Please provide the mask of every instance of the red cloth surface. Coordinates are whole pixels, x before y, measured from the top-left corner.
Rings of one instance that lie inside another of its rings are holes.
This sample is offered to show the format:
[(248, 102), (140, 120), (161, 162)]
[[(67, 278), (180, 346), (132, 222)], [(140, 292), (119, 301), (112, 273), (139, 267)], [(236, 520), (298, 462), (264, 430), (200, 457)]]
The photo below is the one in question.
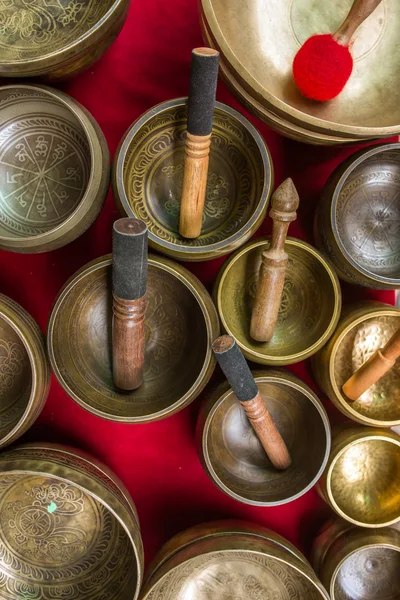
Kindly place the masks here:
[[(307, 552), (318, 528), (331, 512), (313, 490), (295, 502), (276, 508), (250, 507), (231, 499), (216, 488), (203, 471), (197, 455), (195, 440), (195, 425), (201, 398), (177, 415), (156, 423), (140, 425), (117, 424), (103, 420), (84, 411), (65, 394), (53, 376), (49, 398), (41, 417), (21, 441), (49, 441), (67, 443), (90, 452), (111, 467), (127, 486), (137, 506), (141, 524), (147, 563), (168, 538), (186, 527), (209, 520), (225, 518), (247, 519), (270, 527)], [(187, 94), (191, 49), (202, 44), (196, 0), (133, 0), (128, 19), (120, 36), (100, 62), (83, 74), (58, 86), (81, 102), (95, 117), (105, 133), (112, 157), (125, 131), (138, 116), (157, 103)], [(60, 288), (75, 271), (90, 260), (111, 251), (111, 227), (118, 214), (110, 191), (102, 213), (95, 223), (80, 239), (57, 251), (40, 255), (22, 255), (0, 251), (0, 290), (24, 306), (45, 331), (52, 304)], [(312, 242), (312, 222), (319, 193), (332, 170), (357, 148), (325, 148), (308, 146), (285, 139), (247, 113), (220, 83), (217, 98), (245, 114), (264, 136), (273, 157), (276, 186), (289, 176), (293, 178), (301, 199), (298, 221), (291, 226), (290, 235)], [(381, 292), (343, 285), (344, 302), (366, 298), (378, 299), (394, 304), (394, 292)], [(222, 259), (198, 264), (185, 264), (210, 290)], [(319, 393), (334, 421), (340, 415), (323, 397), (312, 378), (309, 361), (288, 368)], [(270, 219), (266, 219), (256, 236), (270, 234)]]

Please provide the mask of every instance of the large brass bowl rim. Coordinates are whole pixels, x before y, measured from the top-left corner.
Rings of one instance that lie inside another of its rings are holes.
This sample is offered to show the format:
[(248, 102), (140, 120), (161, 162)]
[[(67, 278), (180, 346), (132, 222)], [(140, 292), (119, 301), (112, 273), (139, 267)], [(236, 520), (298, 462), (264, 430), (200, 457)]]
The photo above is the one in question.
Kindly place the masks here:
[[(204, 379), (210, 364), (214, 364), (215, 360), (211, 348), (211, 343), (213, 339), (213, 327), (212, 318), (218, 324), (218, 316), (211, 299), (208, 308), (203, 300), (200, 292), (208, 294), (201, 282), (189, 271), (179, 264), (169, 259), (157, 255), (149, 254), (148, 264), (167, 272), (184, 284), (194, 297), (201, 309), (206, 326), (208, 340), (206, 354), (201, 370), (195, 381), (187, 392), (175, 403), (160, 411), (137, 417), (125, 417), (108, 414), (84, 402), (69, 386), (58, 367), (54, 352), (53, 337), (55, 322), (64, 301), (73, 288), (88, 275), (98, 270), (112, 265), (112, 255), (110, 254), (91, 261), (70, 278), (60, 292), (55, 302), (50, 315), (47, 332), (47, 346), (50, 362), (57, 379), (66, 392), (73, 398), (76, 403), (89, 412), (109, 421), (128, 423), (144, 423), (164, 418), (176, 412), (188, 404), (196, 390)], [(212, 317), (209, 313), (210, 308), (216, 313)]]
[(210, 459), (208, 440), (208, 436), (213, 418), (216, 412), (221, 405), (232, 392), (231, 388), (222, 394), (211, 409), (205, 421), (202, 436), (202, 446), (204, 459), (211, 475), (221, 489), (230, 496), (242, 503), (255, 506), (278, 506), (286, 504), (299, 498), (309, 491), (319, 479), (326, 467), (329, 457), (331, 445), (331, 433), (329, 419), (327, 414), (321, 402), (308, 386), (299, 381), (298, 383), (291, 379), (286, 379), (284, 375), (265, 375), (256, 375), (255, 380), (258, 383), (262, 382), (283, 384), (298, 391), (308, 398), (318, 411), (325, 429), (326, 437), (326, 447), (322, 463), (317, 473), (311, 481), (304, 489), (289, 497), (278, 501), (270, 502), (255, 501), (244, 497), (236, 493), (227, 486), (224, 483), (218, 476)]
[(233, 52), (221, 29), (213, 7), (213, 0), (201, 0), (201, 7), (210, 31), (214, 39), (217, 40), (222, 53), (235, 72), (240, 73), (247, 85), (264, 101), (267, 106), (270, 105), (287, 115), (287, 119), (296, 120), (304, 124), (304, 128), (319, 128), (331, 134), (333, 133), (338, 134), (342, 133), (349, 136), (353, 136), (362, 139), (374, 137), (387, 137), (400, 133), (400, 124), (383, 127), (363, 127), (351, 125), (347, 125), (314, 117), (295, 108), (273, 95), (260, 84), (243, 65)]
[[(307, 252), (323, 266), (330, 279), (334, 291), (335, 301), (332, 317), (330, 322), (324, 333), (314, 344), (303, 351), (288, 355), (272, 356), (262, 352), (257, 352), (251, 349), (247, 346), (238, 338), (237, 343), (249, 360), (259, 359), (263, 360), (267, 359), (272, 364), (282, 364), (283, 359), (287, 365), (302, 360), (304, 360), (319, 350), (331, 336), (335, 329), (339, 319), (341, 304), (341, 290), (338, 278), (333, 268), (327, 258), (312, 246), (304, 241), (288, 236), (285, 243), (289, 246), (297, 247)], [(234, 335), (228, 323), (222, 310), (222, 289), (226, 278), (229, 271), (236, 261), (244, 254), (260, 246), (264, 245), (270, 238), (260, 238), (247, 244), (236, 252), (222, 264), (220, 273), (216, 284), (217, 288), (216, 301), (217, 307), (223, 327), (228, 334)]]
[[(150, 245), (167, 249), (172, 252), (191, 255), (201, 255), (205, 252), (219, 251), (252, 231), (254, 227), (261, 225), (273, 186), (273, 164), (269, 149), (257, 129), (240, 113), (226, 104), (216, 101), (215, 108), (225, 112), (236, 119), (251, 135), (257, 145), (262, 159), (264, 172), (263, 179), (263, 188), (255, 210), (248, 221), (238, 231), (221, 241), (203, 246), (188, 246), (167, 241), (162, 239), (149, 230), (148, 236)], [(127, 153), (134, 138), (143, 126), (157, 115), (171, 108), (187, 105), (187, 97), (181, 97), (158, 104), (140, 116), (126, 132), (114, 161), (114, 165), (116, 189), (125, 213), (132, 218), (137, 216), (130, 205), (124, 186), (124, 167)]]

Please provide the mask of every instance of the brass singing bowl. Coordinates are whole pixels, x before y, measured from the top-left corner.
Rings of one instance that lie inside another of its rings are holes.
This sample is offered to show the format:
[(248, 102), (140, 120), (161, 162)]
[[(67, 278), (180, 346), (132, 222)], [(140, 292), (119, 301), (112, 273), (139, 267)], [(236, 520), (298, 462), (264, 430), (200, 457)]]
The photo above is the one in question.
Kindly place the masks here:
[(304, 360), (316, 352), (324, 345), (334, 331), (338, 321), (341, 307), (341, 292), (337, 277), (330, 263), (323, 255), (310, 245), (300, 240), (288, 237), (284, 248), (289, 257), (278, 320), (272, 340), (267, 343), (255, 342), (250, 336), (251, 312), (256, 292), (262, 252), (269, 248), (270, 239), (258, 239), (241, 248), (224, 262), (220, 269), (214, 289), (214, 298), (223, 327), (227, 333), (235, 338), (247, 359), (266, 365), (280, 365), (291, 364)]
[(302, 96), (293, 81), (292, 66), (294, 57), (307, 38), (314, 34), (335, 32), (344, 20), (352, 4), (352, 0), (339, 0), (333, 4), (316, 3), (312, 0), (256, 0), (250, 4), (235, 0), (202, 0), (202, 16), (235, 77), (251, 96), (264, 106), (287, 120), (310, 130), (331, 135), (362, 139), (395, 135), (400, 132), (400, 121), (398, 51), (398, 32), (400, 20), (400, 4), (395, 0), (385, 0), (361, 26), (354, 37), (351, 50), (354, 60), (353, 72), (344, 89), (338, 97), (332, 101), (323, 103), (309, 100)]
[(0, 0), (0, 77), (22, 77), (43, 76), (49, 79), (60, 79), (78, 72), (88, 67), (100, 58), (117, 36), (124, 23), (131, 0), (83, 0), (79, 2), (72, 0), (55, 1), (49, 0)]
[(355, 525), (372, 528), (387, 526), (400, 521), (400, 437), (389, 430), (364, 427), (346, 427), (340, 432), (333, 433), (331, 452), (327, 467), (319, 483), (319, 490), (322, 496), (339, 516)]
[(342, 391), (342, 386), (351, 376), (375, 351), (384, 346), (400, 325), (400, 309), (395, 307), (375, 302), (366, 303), (346, 308), (335, 332), (325, 347), (312, 358), (313, 371), (320, 386), (337, 408), (351, 419), (365, 425), (376, 427), (392, 427), (400, 425), (400, 365), (396, 365), (356, 401), (350, 401)]
[(64, 598), (70, 600), (137, 600), (143, 575), (143, 549), (136, 509), (126, 489), (109, 469), (90, 456), (74, 449), (51, 444), (35, 444), (16, 446), (0, 455), (0, 566), (2, 574), (0, 581), (0, 597), (9, 600), (27, 598), (37, 599)]
[(91, 413), (110, 420), (131, 423), (146, 422), (164, 418), (181, 410), (197, 397), (212, 375), (216, 363), (211, 350), (211, 343), (219, 334), (218, 316), (210, 296), (198, 279), (179, 264), (164, 258), (150, 255), (149, 261), (147, 287), (147, 303), (145, 317), (145, 355), (144, 382), (140, 388), (129, 393), (118, 390), (113, 384), (112, 367), (112, 313), (111, 256), (102, 257), (87, 264), (69, 280), (59, 294), (52, 311), (48, 325), (47, 340), (50, 361), (56, 377), (69, 396)]
[(149, 232), (149, 244), (157, 250), (172, 257), (188, 261), (198, 261), (212, 259), (232, 251), (248, 240), (261, 224), (266, 214), (273, 183), (273, 165), (267, 146), (258, 132), (244, 116), (228, 106), (217, 102), (214, 113), (207, 187), (201, 235), (195, 239), (185, 239), (179, 235), (179, 218), (184, 166), (187, 117), (186, 98), (166, 102), (155, 107), (140, 117), (127, 132), (115, 157), (113, 171), (113, 188), (116, 201), (122, 215), (139, 218), (146, 222)]
[(47, 87), (27, 85), (1, 86), (0, 94), (0, 248), (16, 252), (31, 253), (44, 252), (62, 247), (83, 234), (97, 217), (105, 201), (109, 184), (109, 153), (103, 133), (91, 115), (72, 98), (61, 92)]
[(339, 276), (344, 280), (364, 286), (381, 289), (400, 288), (400, 240), (399, 236), (400, 212), (400, 143), (389, 143), (362, 150), (347, 159), (332, 173), (323, 191), (315, 222), (315, 235), (317, 243), (328, 255), (334, 264)]
[(33, 423), (39, 415), (44, 405), (49, 392), (50, 380), (50, 368), (47, 357), (44, 336), (36, 323), (28, 313), (18, 304), (5, 295), (0, 294), (0, 448), (12, 443), (24, 433)]

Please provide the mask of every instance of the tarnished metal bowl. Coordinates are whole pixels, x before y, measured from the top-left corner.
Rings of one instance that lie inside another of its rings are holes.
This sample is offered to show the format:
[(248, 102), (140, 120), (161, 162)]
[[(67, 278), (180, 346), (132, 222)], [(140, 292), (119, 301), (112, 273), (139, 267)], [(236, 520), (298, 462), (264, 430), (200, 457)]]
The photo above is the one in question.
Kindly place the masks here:
[(159, 251), (175, 258), (190, 261), (208, 260), (228, 253), (242, 245), (259, 227), (264, 219), (273, 185), (273, 167), (269, 152), (261, 136), (248, 120), (232, 108), (217, 102), (214, 116), (206, 197), (201, 235), (195, 239), (185, 239), (179, 235), (180, 202), (182, 189), (187, 117), (186, 98), (169, 101), (154, 107), (137, 120), (126, 134), (115, 157), (113, 172), (113, 186), (115, 199), (122, 215), (139, 218), (145, 221), (149, 230), (149, 245)]
[(218, 316), (210, 296), (198, 279), (182, 266), (170, 260), (150, 255), (147, 286), (147, 304), (145, 316), (145, 356), (144, 383), (140, 388), (128, 393), (119, 390), (113, 385), (111, 351), (112, 337), (111, 333), (112, 315), (111, 256), (102, 257), (86, 265), (69, 280), (59, 294), (52, 311), (48, 326), (47, 339), (50, 361), (56, 376), (65, 391), (79, 404), (89, 412), (110, 420), (130, 423), (151, 421), (167, 417), (183, 408), (196, 398), (211, 377), (216, 363), (211, 350), (211, 343), (219, 334)]
[(64, 246), (84, 233), (97, 217), (105, 200), (109, 184), (109, 153), (104, 136), (92, 116), (72, 98), (54, 89), (39, 86), (18, 85), (0, 87), (0, 248), (16, 252), (32, 253), (49, 251)]
[(256, 292), (262, 252), (269, 248), (270, 239), (258, 239), (241, 248), (224, 262), (220, 269), (214, 289), (214, 297), (223, 327), (227, 333), (235, 338), (247, 359), (266, 365), (280, 365), (291, 364), (304, 360), (316, 352), (325, 344), (336, 328), (341, 308), (341, 294), (339, 282), (331, 264), (321, 253), (305, 242), (289, 237), (285, 244), (285, 250), (289, 256), (289, 260), (277, 324), (272, 340), (267, 343), (256, 342), (250, 336), (250, 328), (251, 312)]
[(18, 438), (31, 426), (42, 410), (48, 394), (50, 383), (50, 367), (48, 363), (45, 345), (44, 336), (36, 323), (28, 313), (18, 304), (5, 295), (0, 294), (0, 448), (12, 443)]
[(13, 448), (0, 455), (0, 566), (2, 574), (0, 581), (0, 596), (8, 600), (27, 598), (44, 600), (56, 598), (72, 600), (137, 600), (143, 575), (143, 550), (136, 510), (127, 490), (109, 469), (85, 453), (66, 447), (49, 444), (30, 444)]

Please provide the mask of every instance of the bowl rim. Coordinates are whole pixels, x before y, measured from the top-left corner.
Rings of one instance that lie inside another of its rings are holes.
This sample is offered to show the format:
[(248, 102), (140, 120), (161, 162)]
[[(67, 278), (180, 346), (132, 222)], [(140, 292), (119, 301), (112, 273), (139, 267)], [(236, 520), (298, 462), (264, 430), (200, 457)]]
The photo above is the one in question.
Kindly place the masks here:
[[(164, 240), (149, 230), (149, 242), (171, 253), (187, 255), (186, 259), (190, 260), (190, 256), (199, 256), (200, 260), (203, 253), (215, 251), (221, 253), (221, 250), (234, 243), (239, 243), (246, 235), (250, 236), (260, 226), (271, 195), (274, 181), (274, 171), (272, 159), (268, 146), (261, 135), (248, 119), (231, 107), (216, 100), (215, 108), (227, 113), (238, 121), (251, 135), (259, 151), (263, 166), (263, 184), (260, 197), (257, 201), (256, 207), (251, 216), (238, 231), (218, 242), (201, 246), (188, 246)], [(113, 165), (114, 179), (117, 194), (125, 214), (131, 217), (139, 216), (132, 210), (124, 184), (124, 169), (127, 152), (135, 136), (145, 124), (159, 114), (172, 108), (187, 105), (188, 97), (179, 97), (156, 105), (141, 115), (127, 130), (116, 153)]]

